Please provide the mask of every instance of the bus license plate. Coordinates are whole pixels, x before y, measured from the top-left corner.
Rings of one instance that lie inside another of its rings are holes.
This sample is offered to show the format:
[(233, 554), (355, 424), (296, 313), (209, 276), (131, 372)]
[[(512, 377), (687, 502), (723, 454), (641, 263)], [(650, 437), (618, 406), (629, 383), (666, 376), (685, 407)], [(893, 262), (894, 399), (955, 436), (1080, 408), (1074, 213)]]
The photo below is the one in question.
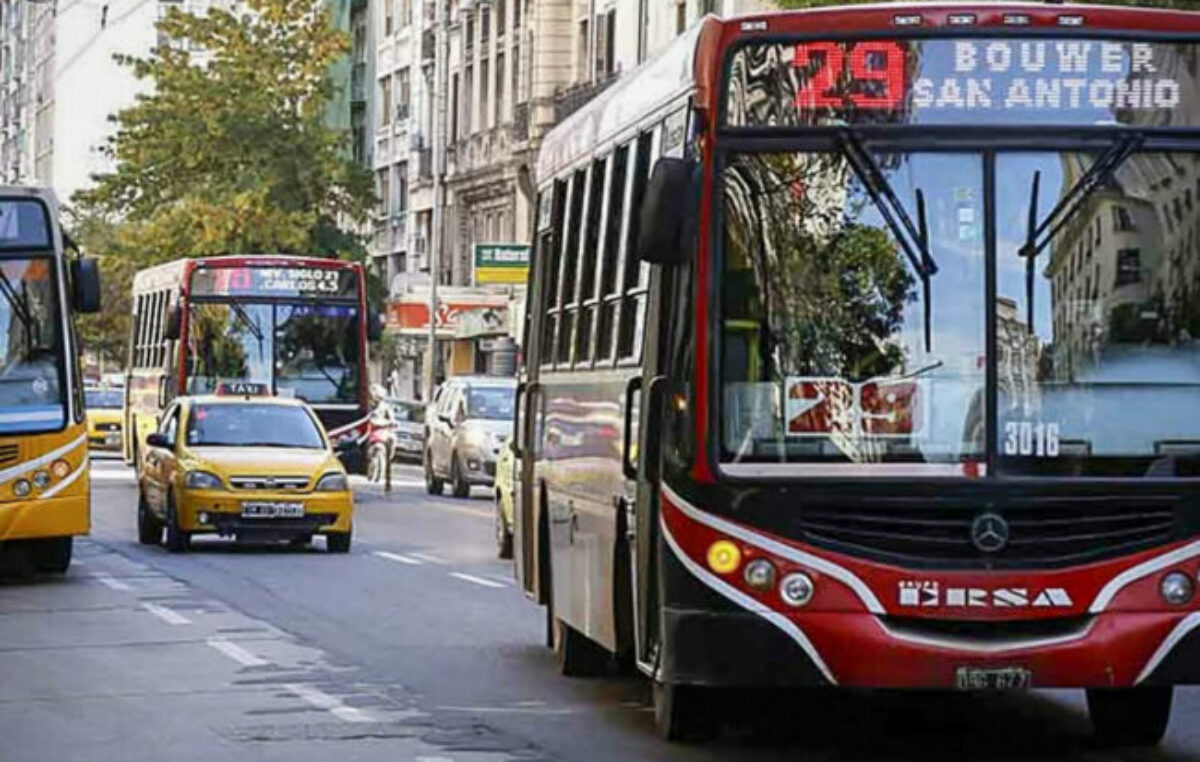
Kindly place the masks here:
[(1022, 690), (1027, 689), (1031, 686), (1032, 674), (1030, 670), (1022, 668), (986, 669), (966, 667), (959, 667), (956, 673), (956, 687), (961, 690), (996, 691)]
[(255, 501), (257, 502), (242, 502), (242, 516), (249, 518), (302, 518), (304, 514), (304, 504), (300, 502)]

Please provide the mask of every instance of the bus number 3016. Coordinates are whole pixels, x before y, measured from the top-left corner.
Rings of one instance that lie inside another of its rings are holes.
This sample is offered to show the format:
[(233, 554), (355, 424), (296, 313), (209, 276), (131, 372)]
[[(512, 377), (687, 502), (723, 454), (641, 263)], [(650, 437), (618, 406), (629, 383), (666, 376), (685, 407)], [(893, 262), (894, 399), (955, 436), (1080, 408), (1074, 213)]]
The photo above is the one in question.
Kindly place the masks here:
[(1025, 421), (1009, 421), (1005, 425), (1004, 455), (1012, 456), (1058, 457), (1060, 452), (1060, 427), (1058, 423), (1048, 423)]

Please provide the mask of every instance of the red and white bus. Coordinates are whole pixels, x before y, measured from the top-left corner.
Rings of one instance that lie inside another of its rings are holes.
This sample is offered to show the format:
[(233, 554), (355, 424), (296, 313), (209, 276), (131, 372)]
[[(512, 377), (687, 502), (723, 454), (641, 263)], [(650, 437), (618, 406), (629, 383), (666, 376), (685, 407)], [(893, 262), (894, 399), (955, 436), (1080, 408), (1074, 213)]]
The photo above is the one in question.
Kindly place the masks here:
[(547, 135), (537, 164), (540, 194), (517, 422), (522, 474), (515, 518), (516, 572), (527, 593), (543, 605), (564, 673), (595, 671), (614, 655), (628, 658), (654, 681), (657, 724), (667, 738), (695, 737), (713, 731), (712, 688), (764, 685), (943, 689), (1084, 688), (1097, 732), (1110, 741), (1154, 743), (1168, 725), (1173, 685), (1200, 682), (1200, 102), (1200, 13), (1041, 4), (916, 5), (883, 4), (702, 21), (660, 55), (614, 85)]
[[(133, 308), (125, 406), (125, 461), (133, 464), (166, 405), (178, 395), (211, 394), (222, 381), (248, 381), (269, 384), (275, 394), (301, 397), (315, 410), (332, 438), (365, 438), (369, 409), (367, 374), (367, 342), (380, 326), (367, 311), (364, 273), (361, 264), (334, 260), (273, 255), (181, 259), (139, 271), (133, 279)], [(346, 450), (347, 466), (359, 471), (361, 452)]]

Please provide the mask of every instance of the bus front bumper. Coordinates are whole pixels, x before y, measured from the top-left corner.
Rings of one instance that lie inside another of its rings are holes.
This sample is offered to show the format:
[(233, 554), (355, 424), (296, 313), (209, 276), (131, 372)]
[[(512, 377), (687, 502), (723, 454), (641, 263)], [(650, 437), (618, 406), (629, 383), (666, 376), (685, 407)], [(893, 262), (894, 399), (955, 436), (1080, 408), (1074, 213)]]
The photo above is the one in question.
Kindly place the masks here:
[[(242, 491), (235, 493), (218, 490), (185, 490), (180, 501), (179, 510), (180, 527), (185, 531), (196, 534), (208, 533), (248, 540), (284, 539), (316, 534), (350, 532), (353, 510), (352, 492), (321, 492), (301, 493)], [(249, 514), (247, 504), (296, 504), (303, 504), (303, 515), (273, 517)]]
[(14, 540), (69, 536), (87, 534), (90, 528), (89, 499), (87, 494), (67, 497), (35, 498), (22, 501), (0, 502), (0, 542)]

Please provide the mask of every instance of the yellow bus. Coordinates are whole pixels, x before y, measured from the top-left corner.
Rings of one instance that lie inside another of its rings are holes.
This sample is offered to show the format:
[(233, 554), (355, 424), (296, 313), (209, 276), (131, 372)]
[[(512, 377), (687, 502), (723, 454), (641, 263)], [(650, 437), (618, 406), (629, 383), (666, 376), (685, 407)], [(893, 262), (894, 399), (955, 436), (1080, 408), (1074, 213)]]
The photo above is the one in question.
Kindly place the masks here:
[(0, 547), (24, 550), (36, 571), (64, 573), (71, 561), (73, 537), (89, 532), (90, 521), (85, 408), (73, 314), (98, 311), (101, 297), (96, 260), (79, 256), (67, 257), (55, 198), (49, 189), (0, 186)]

